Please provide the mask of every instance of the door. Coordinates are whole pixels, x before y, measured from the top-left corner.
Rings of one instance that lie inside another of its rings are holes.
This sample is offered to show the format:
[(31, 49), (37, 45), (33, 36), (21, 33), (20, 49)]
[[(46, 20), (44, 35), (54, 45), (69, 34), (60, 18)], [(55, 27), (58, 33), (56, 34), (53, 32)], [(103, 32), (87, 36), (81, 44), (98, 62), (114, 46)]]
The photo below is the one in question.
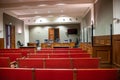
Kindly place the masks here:
[(6, 48), (15, 48), (15, 26), (11, 25), (6, 25)]
[(60, 39), (59, 36), (59, 28), (49, 28), (49, 40), (53, 40), (54, 41), (58, 39)]

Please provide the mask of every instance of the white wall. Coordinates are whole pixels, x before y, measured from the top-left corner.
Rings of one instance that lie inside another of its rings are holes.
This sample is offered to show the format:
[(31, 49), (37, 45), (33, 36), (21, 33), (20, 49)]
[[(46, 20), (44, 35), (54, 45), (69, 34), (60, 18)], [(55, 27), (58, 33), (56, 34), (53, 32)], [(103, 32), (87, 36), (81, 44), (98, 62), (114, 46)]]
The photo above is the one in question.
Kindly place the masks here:
[[(113, 18), (117, 18), (120, 19), (120, 0), (113, 0)], [(112, 34), (120, 34), (120, 21), (118, 24), (115, 19), (113, 22), (114, 29), (113, 27), (114, 32), (113, 30), (114, 33)]]
[[(49, 28), (54, 28), (52, 27), (57, 28), (59, 28), (60, 38), (60, 42), (64, 42), (64, 40), (69, 39), (67, 40), (72, 39), (72, 41), (76, 42), (75, 41), (77, 40), (75, 39), (80, 37), (79, 34), (80, 35), (79, 31), (80, 29), (80, 25), (79, 24), (75, 25), (76, 24), (71, 24), (69, 25), (57, 25), (43, 26), (29, 26), (29, 38), (30, 42), (35, 42), (36, 40), (40, 40), (40, 43), (44, 43), (44, 39), (48, 39), (48, 35), (49, 37), (48, 32)], [(67, 33), (67, 29), (70, 28), (77, 28), (78, 30), (78, 35), (73, 34), (72, 35), (68, 35)]]
[(94, 13), (95, 21), (95, 25), (94, 23), (95, 29), (95, 36), (106, 35), (110, 35), (110, 24), (114, 23), (113, 22), (113, 2), (112, 4), (113, 0), (99, 0), (95, 3), (94, 7), (94, 11), (95, 15)]
[(24, 25), (24, 35), (25, 39), (24, 42), (24, 46), (27, 46), (27, 44), (29, 41), (29, 30), (28, 25)]
[(0, 38), (3, 38), (3, 10), (0, 9)]

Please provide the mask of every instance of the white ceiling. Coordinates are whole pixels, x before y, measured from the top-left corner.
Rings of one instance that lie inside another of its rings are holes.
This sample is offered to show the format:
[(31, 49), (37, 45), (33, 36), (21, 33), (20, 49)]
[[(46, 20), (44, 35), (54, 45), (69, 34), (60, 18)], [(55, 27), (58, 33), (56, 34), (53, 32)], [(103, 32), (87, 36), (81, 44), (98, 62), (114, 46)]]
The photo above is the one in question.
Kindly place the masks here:
[(64, 16), (76, 17), (80, 16), (78, 17), (83, 17), (92, 6), (93, 4), (96, 0), (0, 0), (0, 8), (4, 9), (4, 10), (16, 15), (19, 18), (24, 18), (33, 17), (40, 16), (44, 17), (51, 16), (57, 17), (55, 16), (61, 16), (65, 15)]

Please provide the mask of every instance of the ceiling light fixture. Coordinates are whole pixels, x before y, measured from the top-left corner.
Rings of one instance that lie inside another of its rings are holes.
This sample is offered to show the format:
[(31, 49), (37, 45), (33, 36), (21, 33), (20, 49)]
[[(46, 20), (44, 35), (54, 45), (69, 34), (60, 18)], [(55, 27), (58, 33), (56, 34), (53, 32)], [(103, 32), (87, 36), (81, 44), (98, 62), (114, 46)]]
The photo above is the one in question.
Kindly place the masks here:
[(55, 5), (62, 6), (66, 4), (63, 3), (59, 3)]
[(61, 10), (61, 13), (63, 13), (63, 10)]
[(38, 14), (37, 10), (36, 12), (35, 10), (35, 14)]
[(48, 13), (51, 13), (51, 11), (48, 11)]
[(40, 6), (48, 6), (45, 4), (39, 4), (41, 5), (37, 5)]

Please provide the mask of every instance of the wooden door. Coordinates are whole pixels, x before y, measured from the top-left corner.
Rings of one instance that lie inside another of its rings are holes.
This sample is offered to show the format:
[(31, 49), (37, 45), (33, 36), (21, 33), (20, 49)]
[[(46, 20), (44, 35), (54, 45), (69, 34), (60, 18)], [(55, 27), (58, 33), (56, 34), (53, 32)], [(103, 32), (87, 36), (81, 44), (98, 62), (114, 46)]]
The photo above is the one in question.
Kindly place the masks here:
[(59, 28), (49, 28), (49, 40), (51, 40), (56, 41), (54, 40), (59, 39)]
[(54, 42), (54, 28), (49, 28), (49, 40), (53, 40)]

